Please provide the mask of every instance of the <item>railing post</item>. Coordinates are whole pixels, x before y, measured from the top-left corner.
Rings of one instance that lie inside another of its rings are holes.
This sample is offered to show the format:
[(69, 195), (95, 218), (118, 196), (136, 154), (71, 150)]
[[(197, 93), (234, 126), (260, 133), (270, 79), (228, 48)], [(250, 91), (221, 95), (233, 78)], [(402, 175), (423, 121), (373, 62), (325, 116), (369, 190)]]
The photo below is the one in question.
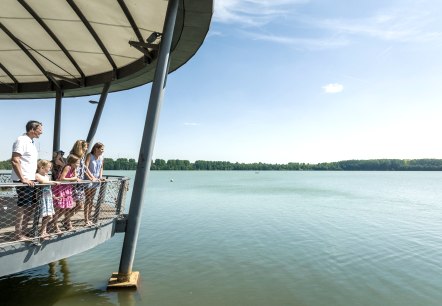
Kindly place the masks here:
[(162, 36), (157, 64), (153, 81), (146, 118), (140, 150), (135, 178), (133, 191), (130, 205), (126, 231), (122, 251), (119, 269), (119, 273), (114, 273), (108, 284), (108, 288), (119, 287), (136, 287), (139, 273), (132, 271), (141, 218), (142, 206), (146, 189), (158, 122), (159, 115), (163, 98), (165, 84), (168, 72), (168, 67), (173, 34), (179, 4), (179, 0), (169, 0)]
[(127, 180), (121, 180), (120, 183), (119, 190), (117, 198), (116, 209), (115, 215), (118, 216), (120, 215), (122, 210), (123, 204), (126, 198), (125, 196), (125, 192), (127, 188)]

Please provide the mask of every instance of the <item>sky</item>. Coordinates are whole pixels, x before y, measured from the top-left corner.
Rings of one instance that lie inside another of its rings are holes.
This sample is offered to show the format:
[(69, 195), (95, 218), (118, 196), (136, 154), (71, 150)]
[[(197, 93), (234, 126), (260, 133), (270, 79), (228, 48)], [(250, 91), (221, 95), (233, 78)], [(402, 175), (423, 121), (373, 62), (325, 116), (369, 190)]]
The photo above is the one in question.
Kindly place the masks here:
[[(401, 159), (442, 158), (442, 27), (442, 0), (215, 0), (215, 10), (210, 30), (202, 47), (188, 63), (169, 76), (158, 128), (153, 158), (242, 162), (286, 163), (291, 162), (317, 163), (353, 159), (397, 158)], [(127, 91), (109, 94), (95, 140), (105, 143), (105, 158), (138, 158), (141, 139), (151, 86), (146, 85)], [(52, 146), (54, 99), (46, 100), (0, 100), (2, 124), (0, 142), (0, 160), (10, 159), (12, 143), (22, 133), (27, 120), (35, 119), (44, 122), (44, 133), (38, 141), (41, 158), (49, 158)], [(86, 101), (99, 97), (63, 98), (61, 148), (68, 152), (76, 139), (85, 139), (96, 107)]]

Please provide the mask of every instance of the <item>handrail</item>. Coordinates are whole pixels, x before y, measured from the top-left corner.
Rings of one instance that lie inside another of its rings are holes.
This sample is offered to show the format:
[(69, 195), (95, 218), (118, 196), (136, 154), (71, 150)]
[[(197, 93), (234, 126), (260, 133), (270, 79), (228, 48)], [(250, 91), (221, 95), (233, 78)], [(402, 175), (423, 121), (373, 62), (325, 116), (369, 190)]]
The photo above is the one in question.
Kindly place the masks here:
[[(129, 181), (129, 177), (112, 175), (105, 175), (105, 180), (98, 182), (87, 181), (75, 182), (60, 182), (56, 185), (52, 184), (36, 184), (32, 187), (22, 183), (12, 183), (10, 173), (0, 173), (0, 246), (7, 244), (19, 242), (48, 240), (84, 229), (99, 226), (114, 219), (118, 219), (124, 212)], [(53, 209), (48, 202), (53, 202)], [(52, 192), (52, 196), (48, 196), (48, 192)]]
[[(3, 187), (14, 187), (27, 186), (26, 184), (22, 183), (15, 183), (10, 179), (11, 175), (10, 173), (0, 173), (0, 188)], [(111, 175), (103, 175), (106, 180), (110, 179), (109, 178), (113, 179), (124, 180), (130, 180), (130, 178), (125, 176)], [(87, 180), (83, 180), (79, 182), (74, 182), (58, 181), (59, 184), (88, 184), (93, 182), (94, 181)], [(49, 185), (53, 186), (55, 184), (53, 183), (37, 183), (37, 181), (35, 185), (42, 186)]]

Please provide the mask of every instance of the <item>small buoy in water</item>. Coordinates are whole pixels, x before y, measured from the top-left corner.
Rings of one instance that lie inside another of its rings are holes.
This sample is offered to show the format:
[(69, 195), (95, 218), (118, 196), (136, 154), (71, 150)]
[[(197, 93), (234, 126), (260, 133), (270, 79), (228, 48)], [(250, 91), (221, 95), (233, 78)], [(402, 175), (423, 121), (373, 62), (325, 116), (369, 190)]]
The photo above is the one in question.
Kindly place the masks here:
[(172, 179), (170, 179), (170, 182), (174, 182), (174, 180)]

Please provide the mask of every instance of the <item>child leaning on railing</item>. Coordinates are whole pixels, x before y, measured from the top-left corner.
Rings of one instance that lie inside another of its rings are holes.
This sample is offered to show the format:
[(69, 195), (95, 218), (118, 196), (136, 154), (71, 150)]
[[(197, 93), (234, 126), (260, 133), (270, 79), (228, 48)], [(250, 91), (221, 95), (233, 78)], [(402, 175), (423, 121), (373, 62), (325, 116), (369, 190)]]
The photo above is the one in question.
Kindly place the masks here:
[[(48, 223), (52, 220), (52, 216), (55, 214), (53, 203), (53, 196), (51, 186), (47, 185), (41, 187), (40, 192), (40, 196), (38, 200), (38, 203), (42, 218), (42, 223), (40, 233), (41, 239), (46, 239), (50, 236), (47, 232), (47, 227)], [(48, 174), (51, 169), (52, 165), (51, 161), (43, 160), (39, 160), (37, 164), (37, 172), (35, 177), (38, 182), (42, 184), (58, 184), (60, 183), (51, 180)]]
[[(61, 184), (53, 188), (55, 212), (52, 223), (54, 224), (54, 229), (56, 233), (62, 233), (58, 225), (58, 220), (63, 214), (64, 216), (63, 224), (66, 230), (72, 230), (71, 215), (70, 211), (74, 206), (74, 202), (72, 194), (73, 186), (70, 184)], [(82, 180), (77, 177), (76, 173), (76, 169), (80, 163), (80, 158), (72, 153), (67, 159), (67, 163), (62, 170), (58, 178), (58, 181), (75, 182), (79, 182)]]

